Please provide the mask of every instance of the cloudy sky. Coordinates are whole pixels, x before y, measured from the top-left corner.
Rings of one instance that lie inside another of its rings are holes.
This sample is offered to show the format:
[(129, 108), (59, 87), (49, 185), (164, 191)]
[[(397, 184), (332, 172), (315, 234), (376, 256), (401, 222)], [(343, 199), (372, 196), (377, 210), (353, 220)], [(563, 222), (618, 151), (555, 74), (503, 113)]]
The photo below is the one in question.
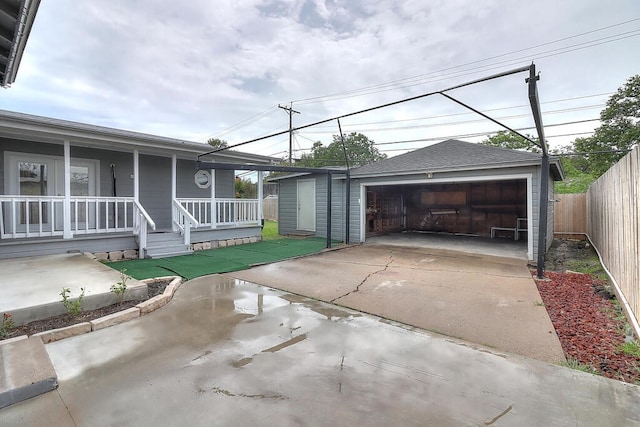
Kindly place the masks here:
[[(15, 84), (0, 93), (0, 108), (10, 110), (202, 142), (214, 136), (234, 144), (287, 129), (289, 117), (278, 105), (290, 105), (301, 114), (294, 114), (294, 127), (441, 89), (535, 62), (541, 77), (539, 89), (547, 137), (553, 148), (592, 131), (607, 98), (631, 76), (640, 73), (640, 3), (636, 0), (540, 0), (535, 2), (432, 0), (403, 1), (391, 0), (192, 0), (188, 1), (146, 0), (42, 1)], [(497, 126), (440, 97), (432, 96), (340, 120), (344, 131), (360, 131), (375, 141), (378, 148), (390, 156), (452, 137), (472, 141), (484, 139), (476, 134), (498, 131)], [(535, 134), (526, 95), (525, 74), (520, 74), (453, 91), (449, 94), (525, 133)], [(317, 141), (328, 143), (338, 130), (336, 121), (301, 130), (294, 137), (294, 157)], [(287, 134), (243, 146), (241, 150), (284, 158), (289, 147)]]

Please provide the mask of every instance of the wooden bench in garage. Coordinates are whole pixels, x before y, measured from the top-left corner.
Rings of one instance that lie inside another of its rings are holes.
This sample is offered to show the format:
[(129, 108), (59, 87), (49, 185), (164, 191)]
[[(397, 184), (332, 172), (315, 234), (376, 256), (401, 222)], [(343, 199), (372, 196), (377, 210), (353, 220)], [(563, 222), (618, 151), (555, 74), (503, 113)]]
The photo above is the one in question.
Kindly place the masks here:
[[(527, 222), (527, 218), (517, 218), (516, 227), (491, 227), (491, 238), (494, 239), (496, 235), (496, 231), (510, 231), (514, 233), (514, 241), (518, 241), (520, 236), (520, 232), (527, 232), (528, 230), (526, 227)], [(524, 222), (524, 226), (520, 225)]]

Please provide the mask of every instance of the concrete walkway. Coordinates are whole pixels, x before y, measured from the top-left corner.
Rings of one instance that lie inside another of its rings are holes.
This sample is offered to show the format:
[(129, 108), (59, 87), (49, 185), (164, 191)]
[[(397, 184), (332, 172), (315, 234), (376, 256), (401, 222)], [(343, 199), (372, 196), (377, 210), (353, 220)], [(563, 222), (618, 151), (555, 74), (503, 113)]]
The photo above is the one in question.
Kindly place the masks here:
[[(70, 298), (77, 298), (81, 292), (81, 288), (86, 288), (82, 308), (91, 309), (117, 302), (117, 296), (109, 291), (111, 287), (122, 280), (119, 272), (82, 254), (75, 253), (0, 260), (0, 313), (11, 313), (16, 324), (23, 324), (33, 320), (41, 319), (66, 312), (59, 295), (63, 288), (70, 288)], [(147, 286), (132, 278), (127, 281), (127, 299), (144, 299), (147, 295)]]
[(367, 244), (312, 256), (263, 266), (227, 274), (232, 277), (333, 303), (488, 347), (558, 364), (565, 360), (562, 348), (526, 263), (526, 257), (509, 258), (446, 250), (440, 245), (433, 247), (382, 244)]
[(60, 382), (58, 390), (0, 410), (0, 425), (40, 426), (182, 425), (197, 426), (224, 425), (246, 426), (261, 425), (348, 425), (387, 426), (459, 425), (524, 426), (624, 426), (640, 424), (640, 387), (517, 356), (496, 355), (454, 340), (416, 331), (351, 310), (219, 276), (207, 276), (185, 283), (167, 307), (130, 322), (46, 345)]

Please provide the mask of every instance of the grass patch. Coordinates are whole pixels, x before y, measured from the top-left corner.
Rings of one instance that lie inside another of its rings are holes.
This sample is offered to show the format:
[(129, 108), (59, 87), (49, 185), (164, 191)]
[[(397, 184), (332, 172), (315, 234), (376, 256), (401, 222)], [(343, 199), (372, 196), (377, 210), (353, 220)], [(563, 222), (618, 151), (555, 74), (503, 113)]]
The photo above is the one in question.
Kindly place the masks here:
[(264, 220), (264, 226), (262, 230), (262, 240), (271, 240), (278, 239), (282, 237), (278, 233), (278, 222), (270, 220)]
[(597, 279), (608, 284), (609, 278), (603, 267), (595, 254), (585, 259), (577, 259), (567, 260), (566, 265), (565, 263), (567, 269), (577, 272), (591, 275)]
[(634, 340), (633, 341), (627, 342), (626, 342), (618, 347), (617, 350), (627, 355), (635, 357), (640, 359), (640, 344), (638, 341)]
[(566, 362), (563, 362), (562, 365), (569, 368), (593, 374), (598, 374), (597, 370), (592, 366), (591, 365), (582, 363), (574, 358), (568, 357)]

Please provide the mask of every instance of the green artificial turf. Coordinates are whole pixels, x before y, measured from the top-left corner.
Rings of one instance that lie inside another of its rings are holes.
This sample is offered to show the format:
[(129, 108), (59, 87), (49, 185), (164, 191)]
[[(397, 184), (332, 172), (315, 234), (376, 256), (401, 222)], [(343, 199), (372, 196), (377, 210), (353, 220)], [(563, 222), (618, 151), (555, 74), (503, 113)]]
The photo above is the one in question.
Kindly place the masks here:
[(302, 255), (306, 255), (318, 252), (326, 247), (326, 239), (313, 237), (305, 239), (295, 239), (283, 238), (241, 245), (194, 252), (193, 254), (159, 259), (149, 259), (122, 261), (106, 264), (119, 271), (125, 269), (127, 274), (139, 280), (149, 278), (171, 275), (179, 275), (186, 279), (191, 279), (205, 275), (235, 271), (246, 269), (253, 265), (278, 261)]

